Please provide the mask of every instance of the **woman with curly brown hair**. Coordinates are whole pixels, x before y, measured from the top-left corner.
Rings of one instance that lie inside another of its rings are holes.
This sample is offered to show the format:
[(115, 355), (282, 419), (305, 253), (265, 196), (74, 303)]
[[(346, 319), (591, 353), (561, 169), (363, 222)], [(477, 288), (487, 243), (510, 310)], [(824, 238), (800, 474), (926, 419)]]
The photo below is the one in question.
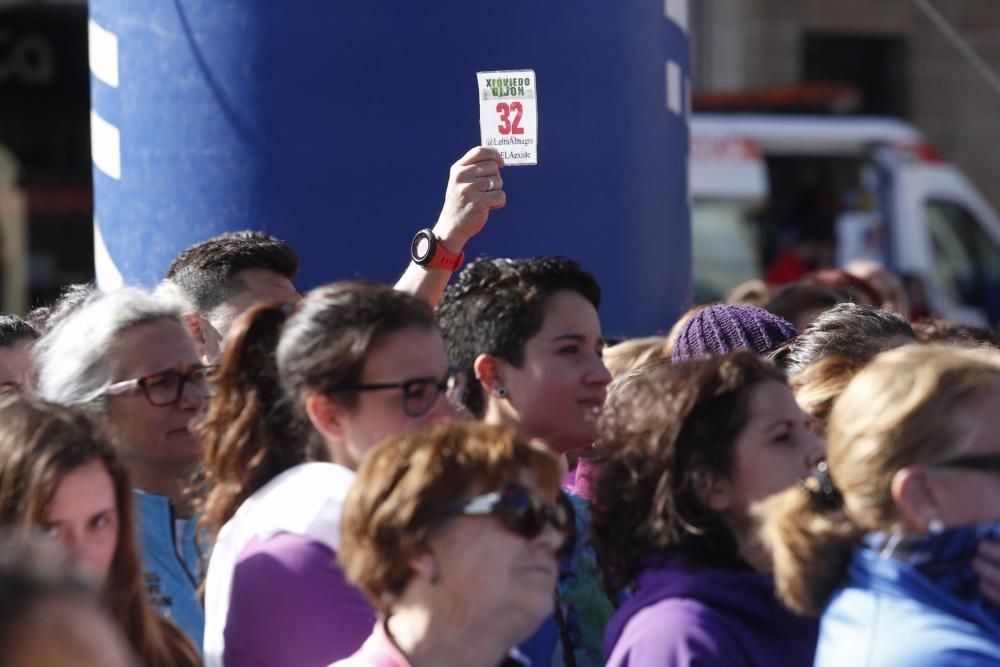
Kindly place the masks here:
[(772, 364), (745, 350), (728, 355), (673, 364), (663, 359), (645, 365), (619, 383), (610, 398), (599, 441), (605, 459), (594, 505), (593, 534), (613, 584), (632, 587), (633, 595), (618, 611), (604, 634), (608, 666), (643, 665), (812, 665), (817, 625), (786, 610), (775, 597), (768, 556), (758, 542), (750, 505), (790, 486), (807, 475), (823, 456), (824, 443), (810, 431), (780, 371)]
[(100, 436), (90, 420), (78, 412), (13, 393), (0, 399), (0, 526), (26, 536), (41, 528), (60, 540), (80, 564), (102, 583), (104, 601), (137, 656), (149, 667), (192, 667), (201, 664), (195, 647), (173, 623), (156, 613), (147, 598), (135, 530), (135, 509), (128, 475), (114, 448)]

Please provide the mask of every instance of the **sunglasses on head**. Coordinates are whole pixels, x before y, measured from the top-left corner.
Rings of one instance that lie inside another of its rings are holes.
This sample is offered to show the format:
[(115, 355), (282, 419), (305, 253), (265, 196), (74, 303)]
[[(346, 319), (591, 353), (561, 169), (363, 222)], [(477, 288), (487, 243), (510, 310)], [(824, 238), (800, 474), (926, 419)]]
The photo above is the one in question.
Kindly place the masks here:
[(540, 501), (524, 487), (518, 484), (509, 483), (498, 491), (474, 497), (447, 514), (451, 516), (459, 515), (472, 516), (489, 515), (498, 517), (507, 529), (524, 538), (531, 539), (541, 534), (546, 524), (552, 525), (564, 538), (559, 550), (560, 554), (566, 553), (572, 546), (575, 519), (572, 504), (561, 490), (555, 503)]

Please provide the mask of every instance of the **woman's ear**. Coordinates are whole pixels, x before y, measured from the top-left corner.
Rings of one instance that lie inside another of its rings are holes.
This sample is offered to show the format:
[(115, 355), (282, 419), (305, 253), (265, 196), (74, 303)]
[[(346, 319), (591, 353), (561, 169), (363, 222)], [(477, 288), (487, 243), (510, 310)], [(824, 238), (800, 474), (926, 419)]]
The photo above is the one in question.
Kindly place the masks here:
[(718, 513), (725, 513), (732, 507), (732, 485), (727, 477), (703, 473), (696, 477), (695, 482), (698, 494), (705, 506)]
[(326, 395), (318, 393), (310, 393), (305, 402), (306, 413), (313, 427), (327, 440), (339, 441), (343, 439), (343, 428), (340, 417), (342, 406)]
[(440, 578), (440, 571), (434, 554), (428, 549), (424, 549), (414, 556), (410, 558), (409, 564), (414, 573), (433, 585), (437, 584)]
[(925, 469), (915, 466), (903, 468), (895, 472), (892, 478), (890, 488), (891, 497), (899, 510), (908, 528), (922, 532), (929, 530), (931, 522), (940, 520), (941, 514), (932, 483)]
[(490, 394), (496, 393), (499, 388), (505, 388), (503, 381), (500, 365), (500, 360), (494, 356), (486, 353), (479, 354), (473, 364), (473, 369), (475, 380), (479, 382), (485, 393)]

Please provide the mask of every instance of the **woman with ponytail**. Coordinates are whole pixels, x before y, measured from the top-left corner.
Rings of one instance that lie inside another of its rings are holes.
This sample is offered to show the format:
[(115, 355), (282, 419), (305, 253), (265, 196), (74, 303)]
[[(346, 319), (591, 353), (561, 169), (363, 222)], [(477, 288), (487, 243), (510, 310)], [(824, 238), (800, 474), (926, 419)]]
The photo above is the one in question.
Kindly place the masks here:
[(758, 510), (764, 521), (762, 534), (773, 555), (777, 589), (784, 602), (801, 613), (821, 617), (816, 666), (855, 665), (859, 667), (981, 665), (1000, 665), (1000, 609), (982, 596), (974, 567), (977, 550), (985, 540), (1000, 536), (1000, 354), (938, 346), (908, 346), (882, 354), (856, 375), (835, 403), (829, 420), (827, 462), (802, 488), (792, 489), (768, 501)]
[(443, 342), (429, 306), (414, 297), (374, 283), (348, 282), (318, 287), (293, 306), (266, 304), (252, 308), (233, 325), (226, 343), (213, 398), (199, 427), (205, 490), (201, 522), (216, 538), (207, 573), (205, 654), (208, 665), (323, 666), (353, 653), (369, 634), (376, 618), (360, 591), (349, 585), (335, 562), (343, 502), (362, 458), (382, 439), (428, 423), (456, 416), (447, 395), (461, 390), (461, 379), (449, 370)]

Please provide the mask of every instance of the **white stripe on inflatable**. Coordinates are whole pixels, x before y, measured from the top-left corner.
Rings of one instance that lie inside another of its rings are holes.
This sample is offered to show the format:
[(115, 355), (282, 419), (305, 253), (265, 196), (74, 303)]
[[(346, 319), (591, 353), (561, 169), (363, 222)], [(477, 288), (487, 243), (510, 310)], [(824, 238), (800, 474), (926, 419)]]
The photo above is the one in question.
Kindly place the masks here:
[(667, 18), (673, 21), (680, 27), (683, 32), (688, 33), (688, 0), (664, 0), (664, 13)]
[(124, 286), (124, 279), (111, 256), (104, 241), (97, 219), (95, 215), (93, 226), (95, 269), (96, 279), (98, 288), (103, 291), (111, 291)]
[(690, 121), (692, 110), (692, 93), (690, 77), (685, 77), (685, 115), (688, 122)]
[(682, 113), (682, 88), (681, 69), (677, 62), (669, 60), (666, 63), (666, 80), (667, 106), (668, 110), (678, 115)]
[(89, 61), (91, 71), (97, 79), (110, 86), (117, 88), (119, 84), (118, 38), (116, 34), (102, 27), (91, 18), (88, 23)]
[(95, 165), (108, 176), (116, 180), (121, 180), (120, 134), (118, 128), (102, 118), (96, 111), (91, 109), (91, 136), (92, 158)]

